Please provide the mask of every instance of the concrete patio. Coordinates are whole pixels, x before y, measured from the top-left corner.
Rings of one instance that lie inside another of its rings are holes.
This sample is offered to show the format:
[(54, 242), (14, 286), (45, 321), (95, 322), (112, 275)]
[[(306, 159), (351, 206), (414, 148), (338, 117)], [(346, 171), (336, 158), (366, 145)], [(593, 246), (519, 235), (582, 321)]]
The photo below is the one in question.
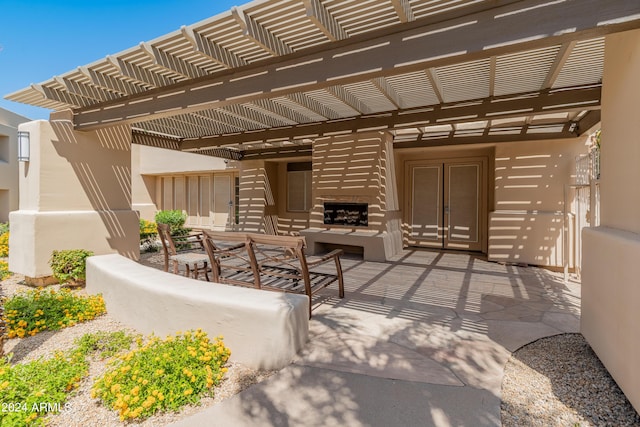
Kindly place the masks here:
[(314, 300), (314, 310), (310, 325), (310, 342), (292, 364), (269, 379), (248, 389), (232, 398), (173, 425), (178, 426), (211, 425), (254, 426), (329, 425), (367, 426), (499, 426), (501, 385), (504, 366), (512, 351), (539, 338), (566, 332), (579, 332), (580, 314), (580, 284), (573, 282), (563, 283), (561, 275), (544, 269), (490, 263), (482, 255), (415, 250), (406, 250), (390, 262), (382, 263), (369, 262), (347, 257), (343, 261), (346, 291), (345, 299), (339, 300), (333, 287), (325, 291), (325, 296)]

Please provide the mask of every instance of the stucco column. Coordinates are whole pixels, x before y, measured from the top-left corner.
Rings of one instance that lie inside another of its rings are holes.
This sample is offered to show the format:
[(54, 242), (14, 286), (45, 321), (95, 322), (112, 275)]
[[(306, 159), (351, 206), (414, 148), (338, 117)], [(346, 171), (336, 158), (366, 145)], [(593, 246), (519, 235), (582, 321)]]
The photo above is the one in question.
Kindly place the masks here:
[(240, 219), (238, 226), (239, 231), (273, 234), (277, 234), (277, 217), (269, 207), (275, 206), (275, 183), (272, 183), (268, 171), (269, 165), (263, 160), (240, 161), (239, 205)]
[(139, 230), (137, 214), (131, 209), (131, 132), (128, 125), (88, 132), (73, 131), (70, 113), (55, 113), (50, 121), (33, 121), (20, 125), (19, 130), (30, 132), (31, 152), (30, 162), (21, 163), (19, 168), (20, 192), (19, 210), (10, 214), (10, 270), (34, 279), (52, 275), (48, 263), (53, 250), (74, 249), (88, 249), (98, 254), (117, 253), (135, 259), (139, 258)]
[[(313, 143), (312, 209), (310, 213), (309, 229), (303, 233), (310, 244), (310, 253), (314, 251), (311, 244), (315, 241), (335, 244), (334, 238), (342, 245), (363, 246), (365, 259), (381, 261), (389, 259), (402, 249), (401, 217), (398, 202), (393, 149), (393, 136), (387, 132), (372, 131), (316, 139)], [(363, 227), (329, 226), (324, 223), (324, 202), (366, 203), (368, 211), (368, 225)], [(339, 232), (339, 235), (321, 234), (321, 230)]]
[(583, 230), (582, 311), (581, 330), (587, 340), (636, 409), (640, 410), (640, 308), (640, 189), (640, 79), (640, 30), (606, 36), (602, 99), (602, 136), (600, 192), (602, 226)]

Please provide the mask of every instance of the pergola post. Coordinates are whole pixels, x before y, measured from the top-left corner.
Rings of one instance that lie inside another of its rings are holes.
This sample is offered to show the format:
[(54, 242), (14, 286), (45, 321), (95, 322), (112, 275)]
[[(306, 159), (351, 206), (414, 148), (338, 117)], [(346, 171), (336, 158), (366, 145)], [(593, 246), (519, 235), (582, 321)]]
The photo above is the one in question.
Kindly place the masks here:
[(600, 188), (601, 198), (601, 226), (593, 229), (586, 228), (583, 233), (582, 314), (581, 327), (582, 333), (623, 391), (636, 410), (640, 410), (640, 317), (640, 218), (640, 84), (640, 29), (606, 36), (602, 97), (602, 135)]
[(29, 161), (19, 163), (19, 187), (20, 195), (19, 210), (10, 213), (10, 247), (20, 249), (10, 251), (9, 270), (25, 275), (27, 280), (41, 285), (51, 273), (48, 263), (53, 250), (76, 249), (87, 249), (97, 254), (118, 253), (134, 259), (139, 258), (139, 234), (138, 215), (131, 208), (131, 132), (129, 126), (120, 126), (89, 132), (74, 131), (70, 112), (54, 113), (50, 121), (33, 121), (20, 125), (19, 131), (29, 132), (31, 151)]

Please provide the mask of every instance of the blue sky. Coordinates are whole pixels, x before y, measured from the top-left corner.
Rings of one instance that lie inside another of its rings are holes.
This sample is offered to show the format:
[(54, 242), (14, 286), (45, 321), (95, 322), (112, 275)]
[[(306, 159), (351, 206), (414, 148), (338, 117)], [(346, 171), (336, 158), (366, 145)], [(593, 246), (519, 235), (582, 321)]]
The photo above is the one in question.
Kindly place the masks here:
[(32, 83), (39, 83), (81, 66), (132, 47), (142, 41), (148, 41), (178, 29), (183, 25), (190, 25), (246, 2), (242, 0), (74, 0), (0, 0), (0, 99), (0, 107), (32, 119), (49, 119), (49, 110), (7, 101), (4, 96), (28, 86)]

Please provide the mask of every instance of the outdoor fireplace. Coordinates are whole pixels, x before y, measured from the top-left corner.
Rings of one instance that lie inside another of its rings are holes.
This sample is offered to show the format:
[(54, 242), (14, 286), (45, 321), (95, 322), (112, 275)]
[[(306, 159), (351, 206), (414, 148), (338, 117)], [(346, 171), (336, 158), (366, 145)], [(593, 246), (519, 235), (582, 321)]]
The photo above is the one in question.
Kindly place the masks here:
[(337, 225), (357, 227), (368, 227), (368, 203), (329, 202), (324, 202), (324, 225)]

